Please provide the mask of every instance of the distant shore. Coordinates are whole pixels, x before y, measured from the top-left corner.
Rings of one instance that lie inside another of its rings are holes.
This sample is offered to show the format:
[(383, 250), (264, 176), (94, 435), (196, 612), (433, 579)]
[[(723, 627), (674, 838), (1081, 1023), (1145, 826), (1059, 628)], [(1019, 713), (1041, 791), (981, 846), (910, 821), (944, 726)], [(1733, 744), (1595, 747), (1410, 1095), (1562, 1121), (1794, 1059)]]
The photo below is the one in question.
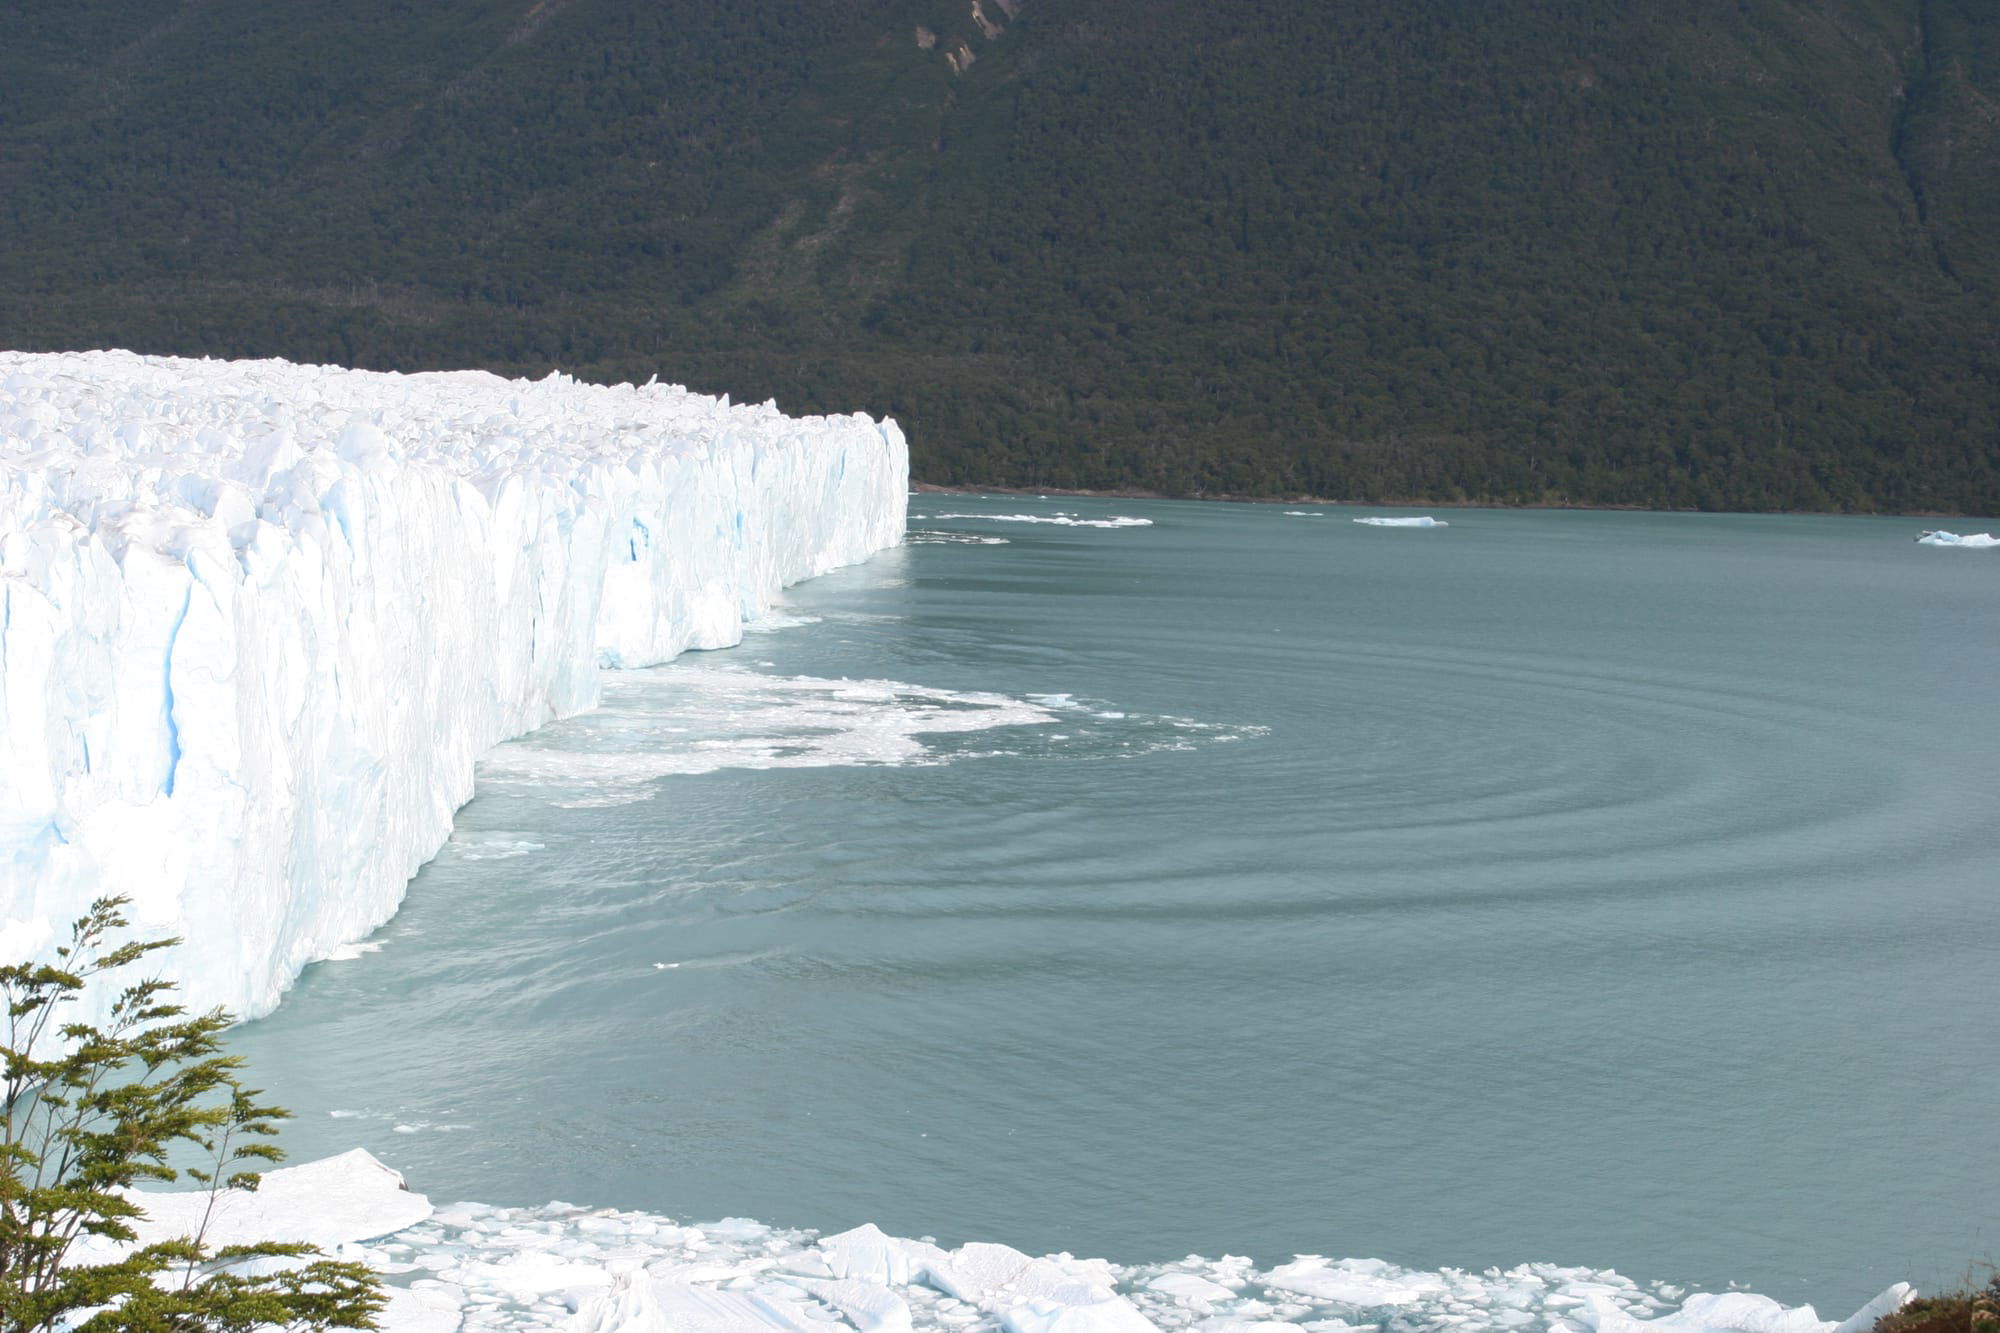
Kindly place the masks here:
[(947, 485), (912, 480), (911, 493), (950, 495), (997, 495), (1216, 502), (1276, 505), (1304, 505), (1356, 508), (1424, 508), (1684, 513), (1744, 514), (1794, 516), (1967, 519), (2000, 523), (2000, 516), (1975, 515), (1952, 511), (1880, 511), (1857, 513), (1820, 510), (1703, 510), (1696, 508), (1660, 508), (1642, 505), (1533, 503), (1507, 504), (1484, 500), (1457, 499), (1389, 498), (1371, 500), (1339, 499), (1307, 495), (1285, 496), (1259, 496), (1224, 493), (1177, 495), (1141, 488), (1083, 488), (994, 485)]

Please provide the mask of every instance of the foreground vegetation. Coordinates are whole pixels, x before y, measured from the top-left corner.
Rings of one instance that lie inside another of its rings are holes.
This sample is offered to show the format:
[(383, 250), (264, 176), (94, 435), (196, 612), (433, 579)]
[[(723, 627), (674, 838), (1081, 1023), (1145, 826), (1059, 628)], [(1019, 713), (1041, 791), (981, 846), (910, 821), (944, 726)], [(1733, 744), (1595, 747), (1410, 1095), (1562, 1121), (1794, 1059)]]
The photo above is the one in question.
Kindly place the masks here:
[(1921, 1298), (1886, 1316), (1875, 1324), (1873, 1333), (2000, 1333), (2000, 1274), (1996, 1274), (1984, 1289), (1930, 1298)]
[[(204, 1228), (192, 1235), (141, 1244), (135, 1227), (145, 1216), (135, 1184), (173, 1182), (183, 1173), (207, 1190), (211, 1217), (219, 1190), (257, 1188), (257, 1166), (283, 1156), (270, 1141), (286, 1112), (261, 1103), (238, 1079), (239, 1059), (218, 1053), (228, 1017), (220, 1011), (193, 1017), (166, 999), (172, 986), (159, 980), (123, 981), (120, 975), (175, 940), (112, 942), (126, 926), (122, 898), (95, 902), (51, 962), (0, 966), (0, 994), (7, 1006), (0, 1100), (0, 1330), (175, 1333), (209, 1330), (372, 1328), (384, 1303), (378, 1279), (363, 1265), (324, 1259), (312, 1246), (284, 1243), (210, 1245)], [(87, 991), (119, 986), (102, 1024), (77, 1021), (74, 1007)], [(175, 1152), (196, 1154), (206, 1166), (177, 1168), (169, 1163)]]
[(796, 410), (867, 408), (905, 421), (920, 478), (937, 483), (1147, 488), (1163, 492), (1830, 510), (2000, 511), (2000, 10), (1985, 0), (1768, 0), (1639, 7), (1612, 0), (1367, 0), (1336, 6), (1184, 0), (686, 0), (461, 0), (449, 6), (370, 0), (279, 13), (259, 1), (45, 0), (0, 8), (0, 345), (287, 357), (402, 369), (480, 365), (511, 373), (671, 378)]

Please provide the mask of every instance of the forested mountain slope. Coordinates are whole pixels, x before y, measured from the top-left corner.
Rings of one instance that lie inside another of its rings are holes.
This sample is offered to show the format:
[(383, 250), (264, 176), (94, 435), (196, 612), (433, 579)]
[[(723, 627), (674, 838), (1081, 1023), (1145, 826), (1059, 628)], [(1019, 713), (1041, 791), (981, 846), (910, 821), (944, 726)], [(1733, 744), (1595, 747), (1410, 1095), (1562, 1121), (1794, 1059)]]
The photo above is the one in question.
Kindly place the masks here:
[(292, 357), (398, 369), (480, 365), (511, 373), (670, 378), (799, 410), (864, 408), (904, 420), (920, 478), (941, 482), (1732, 508), (2000, 511), (2000, 7), (1987, 0), (1341, 0), (674, 0), (355, 0), (301, 7), (256, 0), (0, 0), (0, 345)]

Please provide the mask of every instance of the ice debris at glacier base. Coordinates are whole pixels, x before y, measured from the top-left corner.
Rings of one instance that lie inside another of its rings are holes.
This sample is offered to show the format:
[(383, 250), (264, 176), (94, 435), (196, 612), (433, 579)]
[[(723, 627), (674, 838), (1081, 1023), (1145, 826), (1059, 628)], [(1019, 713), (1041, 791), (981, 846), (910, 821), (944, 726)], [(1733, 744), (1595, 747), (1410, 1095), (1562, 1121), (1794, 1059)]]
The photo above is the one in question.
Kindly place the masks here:
[(91, 1261), (137, 1246), (158, 1243), (200, 1231), (206, 1219), (205, 1238), (212, 1247), (263, 1242), (302, 1243), (328, 1250), (399, 1231), (430, 1218), (434, 1210), (426, 1196), (409, 1191), (402, 1175), (359, 1148), (299, 1166), (263, 1172), (258, 1190), (227, 1189), (216, 1194), (212, 1213), (206, 1191), (161, 1192), (130, 1191), (146, 1212), (134, 1225), (136, 1239), (128, 1245), (88, 1236), (79, 1238), (79, 1257)]
[(689, 648), (730, 645), (785, 584), (859, 560), (903, 535), (908, 453), (897, 426), (859, 416), (799, 420), (662, 385), (594, 387), (557, 374), (533, 383), (473, 372), (395, 375), (265, 361), (235, 363), (103, 353), (0, 355), (0, 956), (41, 952), (100, 893), (130, 894), (136, 928), (191, 940), (164, 969), (190, 1007), (264, 1013), (301, 966), (365, 935), (392, 913), (410, 876), (446, 839), (453, 811), (471, 795), (474, 760), (497, 742), (594, 705), (600, 667), (654, 664)]
[(921, 517), (938, 520), (965, 520), (1111, 529), (1153, 526), (1153, 520), (1141, 517), (1116, 515), (1100, 518), (1084, 518), (1074, 513), (1057, 512), (1049, 514), (1024, 514), (940, 513)]
[(1378, 1260), (1329, 1260), (1308, 1255), (1265, 1270), (1242, 1256), (1126, 1266), (1062, 1254), (1036, 1258), (1000, 1244), (971, 1243), (947, 1250), (929, 1242), (891, 1237), (870, 1224), (829, 1237), (737, 1219), (692, 1226), (642, 1212), (551, 1205), (508, 1209), (464, 1202), (431, 1211), (421, 1196), (391, 1190), (392, 1172), (359, 1150), (325, 1162), (265, 1174), (264, 1190), (293, 1208), (312, 1209), (310, 1193), (287, 1178), (307, 1176), (345, 1209), (337, 1221), (297, 1223), (293, 1230), (376, 1268), (393, 1287), (385, 1333), (500, 1333), (505, 1330), (560, 1330), (567, 1333), (737, 1333), (742, 1330), (1009, 1333), (1140, 1333), (1148, 1329), (1230, 1331), (1291, 1326), (1327, 1333), (1449, 1331), (1459, 1333), (1866, 1333), (1876, 1318), (1911, 1298), (1910, 1287), (1898, 1283), (1842, 1324), (1748, 1293), (1690, 1295), (1602, 1270), (1538, 1264), (1482, 1272), (1409, 1270)]

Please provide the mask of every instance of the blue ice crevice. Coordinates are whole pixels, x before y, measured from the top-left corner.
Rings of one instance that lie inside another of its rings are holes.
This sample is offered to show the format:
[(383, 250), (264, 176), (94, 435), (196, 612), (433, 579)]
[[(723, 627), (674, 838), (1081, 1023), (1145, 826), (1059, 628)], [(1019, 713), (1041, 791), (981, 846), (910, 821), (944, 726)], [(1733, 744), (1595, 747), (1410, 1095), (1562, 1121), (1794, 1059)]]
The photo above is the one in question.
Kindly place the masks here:
[(162, 787), (162, 794), (169, 797), (173, 795), (177, 771), (182, 754), (177, 725), (174, 715), (175, 696), (173, 685), (173, 655), (176, 642), (191, 605), (193, 583), (191, 579), (184, 596), (183, 602), (168, 632), (163, 667), (163, 685), (164, 699), (163, 714), (167, 738), (168, 766)]

